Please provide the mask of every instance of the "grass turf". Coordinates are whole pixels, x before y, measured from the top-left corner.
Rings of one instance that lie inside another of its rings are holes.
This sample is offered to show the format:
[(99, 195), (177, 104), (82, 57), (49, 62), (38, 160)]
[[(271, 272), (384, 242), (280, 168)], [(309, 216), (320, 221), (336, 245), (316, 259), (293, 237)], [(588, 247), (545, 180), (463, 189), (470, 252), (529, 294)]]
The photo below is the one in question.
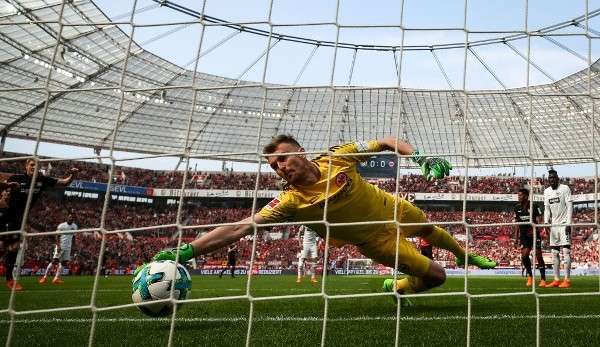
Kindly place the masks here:
[[(389, 346), (394, 344), (396, 333), (402, 346), (459, 346), (467, 343), (467, 298), (463, 295), (451, 296), (426, 296), (413, 299), (415, 306), (400, 309), (400, 321), (396, 319), (397, 307), (389, 296), (330, 298), (327, 308), (328, 316), (325, 341), (327, 346)], [(316, 346), (321, 342), (325, 301), (321, 296), (254, 301), (250, 343), (255, 346)], [(178, 309), (173, 336), (173, 345), (216, 346), (244, 346), (248, 330), (249, 300), (243, 298), (189, 303)], [(470, 340), (472, 346), (520, 345), (531, 346), (536, 344), (536, 298), (530, 294), (505, 296), (472, 298)], [(600, 340), (600, 295), (540, 297), (540, 343), (567, 346), (582, 346), (597, 345)], [(11, 346), (86, 346), (90, 335), (92, 312), (88, 309), (20, 314), (16, 316)], [(167, 345), (171, 320), (146, 318), (134, 307), (97, 311), (97, 321), (93, 338), (95, 346), (158, 346)], [(39, 285), (36, 278), (24, 278), (22, 282), (26, 290), (16, 294), (14, 307), (16, 311), (36, 310), (90, 305), (94, 277), (65, 277), (65, 284), (60, 286), (49, 284)], [(321, 289), (321, 283), (314, 287), (307, 281), (297, 286), (294, 276), (260, 276), (252, 279), (250, 292), (253, 297), (260, 297), (318, 293)], [(247, 277), (238, 277), (194, 276), (191, 298), (238, 297), (246, 293)], [(333, 276), (327, 278), (325, 289), (328, 295), (368, 294), (378, 290), (385, 277), (349, 276)], [(130, 276), (114, 276), (99, 279), (96, 306), (103, 308), (130, 303)], [(519, 277), (470, 277), (468, 284), (470, 294), (523, 293), (531, 290), (524, 286), (524, 279)], [(600, 292), (598, 277), (579, 277), (572, 279), (572, 289), (539, 289), (539, 294)], [(463, 277), (450, 277), (445, 285), (428, 293), (462, 292), (464, 285)], [(9, 329), (10, 316), (4, 312), (0, 317), (0, 343), (5, 344)], [(7, 309), (10, 294), (4, 285), (0, 290), (0, 304)]]

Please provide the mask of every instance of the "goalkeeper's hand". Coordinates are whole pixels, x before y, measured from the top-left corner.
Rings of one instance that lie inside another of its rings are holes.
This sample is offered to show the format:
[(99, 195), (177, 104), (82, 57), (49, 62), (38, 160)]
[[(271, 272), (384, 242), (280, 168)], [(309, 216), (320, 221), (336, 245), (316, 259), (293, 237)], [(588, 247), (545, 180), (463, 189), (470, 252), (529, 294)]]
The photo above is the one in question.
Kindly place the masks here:
[[(179, 262), (184, 263), (188, 261), (194, 257), (193, 248), (191, 244), (183, 244), (179, 249)], [(153, 258), (154, 261), (158, 261), (169, 260), (176, 261), (177, 249), (175, 248), (167, 250), (163, 250), (157, 253)]]
[(423, 176), (425, 176), (428, 181), (435, 179), (440, 179), (449, 176), (452, 165), (446, 160), (442, 158), (421, 156), (416, 149), (411, 159), (420, 166)]

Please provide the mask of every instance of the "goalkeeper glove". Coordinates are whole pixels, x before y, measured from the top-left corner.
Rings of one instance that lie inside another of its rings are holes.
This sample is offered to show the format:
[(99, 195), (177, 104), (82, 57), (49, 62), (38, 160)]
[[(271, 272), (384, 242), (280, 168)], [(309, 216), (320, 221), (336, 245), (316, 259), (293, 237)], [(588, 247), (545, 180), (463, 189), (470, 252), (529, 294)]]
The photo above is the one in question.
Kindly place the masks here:
[[(188, 261), (194, 257), (194, 253), (193, 248), (191, 244), (183, 244), (179, 249), (179, 262), (184, 263)], [(174, 248), (169, 250), (163, 250), (157, 253), (153, 258), (154, 261), (170, 260), (175, 261), (176, 259), (177, 250), (178, 249)]]
[(423, 175), (429, 181), (433, 180), (434, 178), (438, 179), (443, 178), (449, 175), (452, 165), (446, 160), (441, 158), (431, 157), (427, 157), (420, 154), (418, 150), (415, 150), (411, 159), (414, 162), (420, 166)]

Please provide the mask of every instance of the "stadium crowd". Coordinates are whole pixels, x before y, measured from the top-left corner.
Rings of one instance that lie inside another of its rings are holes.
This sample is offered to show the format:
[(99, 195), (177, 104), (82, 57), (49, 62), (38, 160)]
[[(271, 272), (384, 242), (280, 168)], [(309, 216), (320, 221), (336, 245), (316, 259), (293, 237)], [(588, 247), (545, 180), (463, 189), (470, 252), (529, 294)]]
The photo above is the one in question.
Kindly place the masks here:
[[(159, 250), (177, 245), (177, 205), (134, 203), (112, 200), (108, 205), (104, 219), (105, 245), (102, 268), (111, 272), (129, 272)], [(100, 228), (103, 208), (103, 199), (86, 199), (65, 196), (56, 192), (44, 192), (29, 213), (28, 228), (33, 234), (28, 238), (23, 267), (34, 272), (45, 267), (50, 260), (56, 237), (43, 234), (54, 229), (64, 220), (67, 211), (75, 212), (79, 229), (95, 229)], [(257, 238), (255, 262), (265, 268), (294, 268), (301, 245), (296, 237), (297, 226), (272, 228), (260, 232)], [(519, 249), (515, 245), (516, 227), (508, 225), (470, 227), (470, 249), (498, 261), (501, 266), (518, 266), (521, 262)], [(184, 226), (183, 241), (190, 241), (206, 230), (199, 225), (235, 222), (251, 214), (250, 208), (201, 206), (202, 201), (193, 201), (182, 209), (180, 223)], [(182, 171), (157, 171), (128, 167), (116, 167), (113, 177), (114, 183), (155, 188), (181, 188), (183, 177)], [(227, 172), (189, 172), (187, 187), (201, 189), (253, 189), (256, 181), (256, 173)], [(97, 230), (84, 231), (76, 233), (73, 260), (70, 265), (71, 273), (88, 274), (96, 272), (102, 236)], [(41, 170), (53, 176), (64, 177), (72, 166), (80, 169), (76, 179), (100, 182), (108, 180), (109, 165), (91, 162), (73, 161), (41, 162)], [(398, 191), (440, 193), (463, 192), (463, 177), (454, 177), (428, 182), (420, 175), (401, 175), (398, 184)], [(513, 193), (529, 182), (529, 178), (494, 176), (490, 177), (468, 177), (468, 191), (475, 193)], [(576, 262), (598, 262), (597, 244), (591, 227), (576, 227), (573, 233), (573, 257)], [(515, 221), (513, 211), (467, 211), (465, 220), (468, 225), (508, 223)], [(342, 246), (329, 249), (330, 264), (341, 267), (350, 258), (363, 257), (355, 246)], [(462, 222), (462, 211), (425, 209), (430, 220), (437, 223)], [(574, 194), (593, 192), (594, 180), (581, 178), (566, 178), (562, 181), (571, 187)], [(199, 267), (220, 267), (227, 258), (224, 249), (197, 259)], [(252, 238), (240, 240), (238, 250), (240, 265), (246, 266), (251, 256)], [(10, 161), (0, 161), (0, 173), (7, 174), (23, 172), (24, 160)], [(261, 174), (259, 189), (280, 190), (280, 182), (275, 174)], [(593, 209), (577, 209), (574, 214), (574, 221), (580, 223), (593, 222)], [(396, 179), (371, 179), (370, 182), (388, 191), (396, 192)], [(461, 223), (444, 226), (460, 240), (466, 242), (465, 226)], [(455, 266), (453, 256), (442, 250), (435, 250), (435, 257), (449, 267)], [(544, 186), (548, 183), (541, 177), (533, 186)], [(141, 231), (129, 229), (147, 228)], [(324, 246), (321, 242), (321, 254)]]
[[(113, 176), (113, 183), (126, 185), (157, 188), (181, 188), (183, 180), (183, 171), (171, 171), (153, 170), (122, 166), (116, 166)], [(190, 171), (187, 176), (186, 189), (222, 189), (253, 190), (256, 182), (256, 173), (246, 172), (212, 172)], [(444, 179), (429, 182), (420, 174), (401, 175), (398, 181), (398, 191), (409, 193), (459, 193), (463, 191), (464, 176), (451, 176)], [(107, 182), (110, 165), (90, 162), (63, 160), (62, 161), (42, 162), (40, 166), (41, 170), (54, 176), (63, 177), (71, 167), (79, 168), (78, 179), (93, 182)], [(497, 194), (513, 194), (520, 188), (531, 183), (529, 177), (489, 176), (470, 176), (468, 180), (468, 193)], [(594, 179), (561, 177), (561, 183), (566, 184), (570, 187), (573, 194), (594, 193)], [(274, 173), (262, 173), (260, 177), (259, 189), (272, 190), (280, 190), (280, 180)], [(0, 162), (0, 172), (7, 173), (20, 172), (25, 164), (22, 160)], [(396, 192), (396, 178), (379, 178), (368, 180), (372, 183), (387, 191)], [(548, 185), (547, 178), (537, 178), (532, 187), (544, 187)], [(7, 156), (25, 156), (9, 152)]]
[[(113, 273), (129, 272), (159, 250), (176, 245), (178, 234), (175, 226), (177, 207), (172, 205), (158, 207), (151, 205), (117, 202), (111, 202), (106, 213), (106, 243), (103, 267)], [(102, 210), (102, 202), (97, 200), (84, 200), (73, 198), (59, 198), (44, 194), (31, 212), (29, 218), (30, 232), (39, 232), (28, 238), (24, 268), (36, 271), (44, 268), (50, 259), (55, 237), (43, 235), (43, 231), (52, 231), (63, 220), (66, 210), (75, 211), (80, 229), (99, 228)], [(297, 238), (297, 227), (277, 227), (258, 233), (255, 261), (262, 268), (294, 269), (301, 246)], [(497, 260), (501, 266), (520, 266), (520, 252), (515, 243), (516, 237), (515, 225), (470, 227), (470, 249)], [(97, 230), (77, 232), (75, 239), (74, 256), (70, 266), (72, 272), (78, 274), (91, 274), (96, 270), (102, 236)], [(235, 208), (188, 206), (182, 210), (182, 224), (189, 226), (233, 222), (250, 214), (250, 208)], [(573, 232), (573, 257), (576, 262), (598, 262), (597, 241), (593, 239), (592, 229), (588, 227), (576, 227)], [(469, 225), (514, 222), (513, 212), (483, 211), (470, 211), (465, 215)], [(330, 262), (342, 268), (348, 258), (361, 258), (362, 256), (356, 247), (347, 245), (342, 247), (331, 247), (329, 251)], [(223, 266), (226, 259), (226, 250), (222, 249), (198, 259), (197, 266), (214, 268)], [(426, 212), (431, 220), (440, 223), (462, 221), (462, 211), (449, 211), (431, 210)], [(247, 238), (239, 242), (238, 253), (240, 266), (248, 266), (251, 254), (253, 238)], [(584, 209), (574, 212), (574, 222), (589, 222), (593, 217), (593, 210)], [(447, 267), (455, 266), (453, 256), (442, 250), (435, 250), (435, 259), (444, 262)], [(464, 226), (459, 224), (445, 226), (463, 243), (466, 239)], [(184, 229), (183, 240), (190, 241), (206, 229), (193, 227)], [(109, 231), (147, 227), (158, 227), (141, 230)], [(321, 255), (324, 246), (321, 242)]]

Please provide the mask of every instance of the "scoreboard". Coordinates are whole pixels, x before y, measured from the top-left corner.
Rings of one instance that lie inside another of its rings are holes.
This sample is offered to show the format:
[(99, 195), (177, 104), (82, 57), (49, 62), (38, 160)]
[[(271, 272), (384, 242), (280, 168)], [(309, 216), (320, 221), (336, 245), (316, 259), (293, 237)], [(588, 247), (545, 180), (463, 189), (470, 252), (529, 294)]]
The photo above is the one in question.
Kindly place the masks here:
[(365, 161), (358, 163), (358, 169), (359, 173), (364, 177), (373, 178), (396, 177), (398, 159), (396, 155), (394, 154), (387, 155), (379, 155), (371, 156)]

